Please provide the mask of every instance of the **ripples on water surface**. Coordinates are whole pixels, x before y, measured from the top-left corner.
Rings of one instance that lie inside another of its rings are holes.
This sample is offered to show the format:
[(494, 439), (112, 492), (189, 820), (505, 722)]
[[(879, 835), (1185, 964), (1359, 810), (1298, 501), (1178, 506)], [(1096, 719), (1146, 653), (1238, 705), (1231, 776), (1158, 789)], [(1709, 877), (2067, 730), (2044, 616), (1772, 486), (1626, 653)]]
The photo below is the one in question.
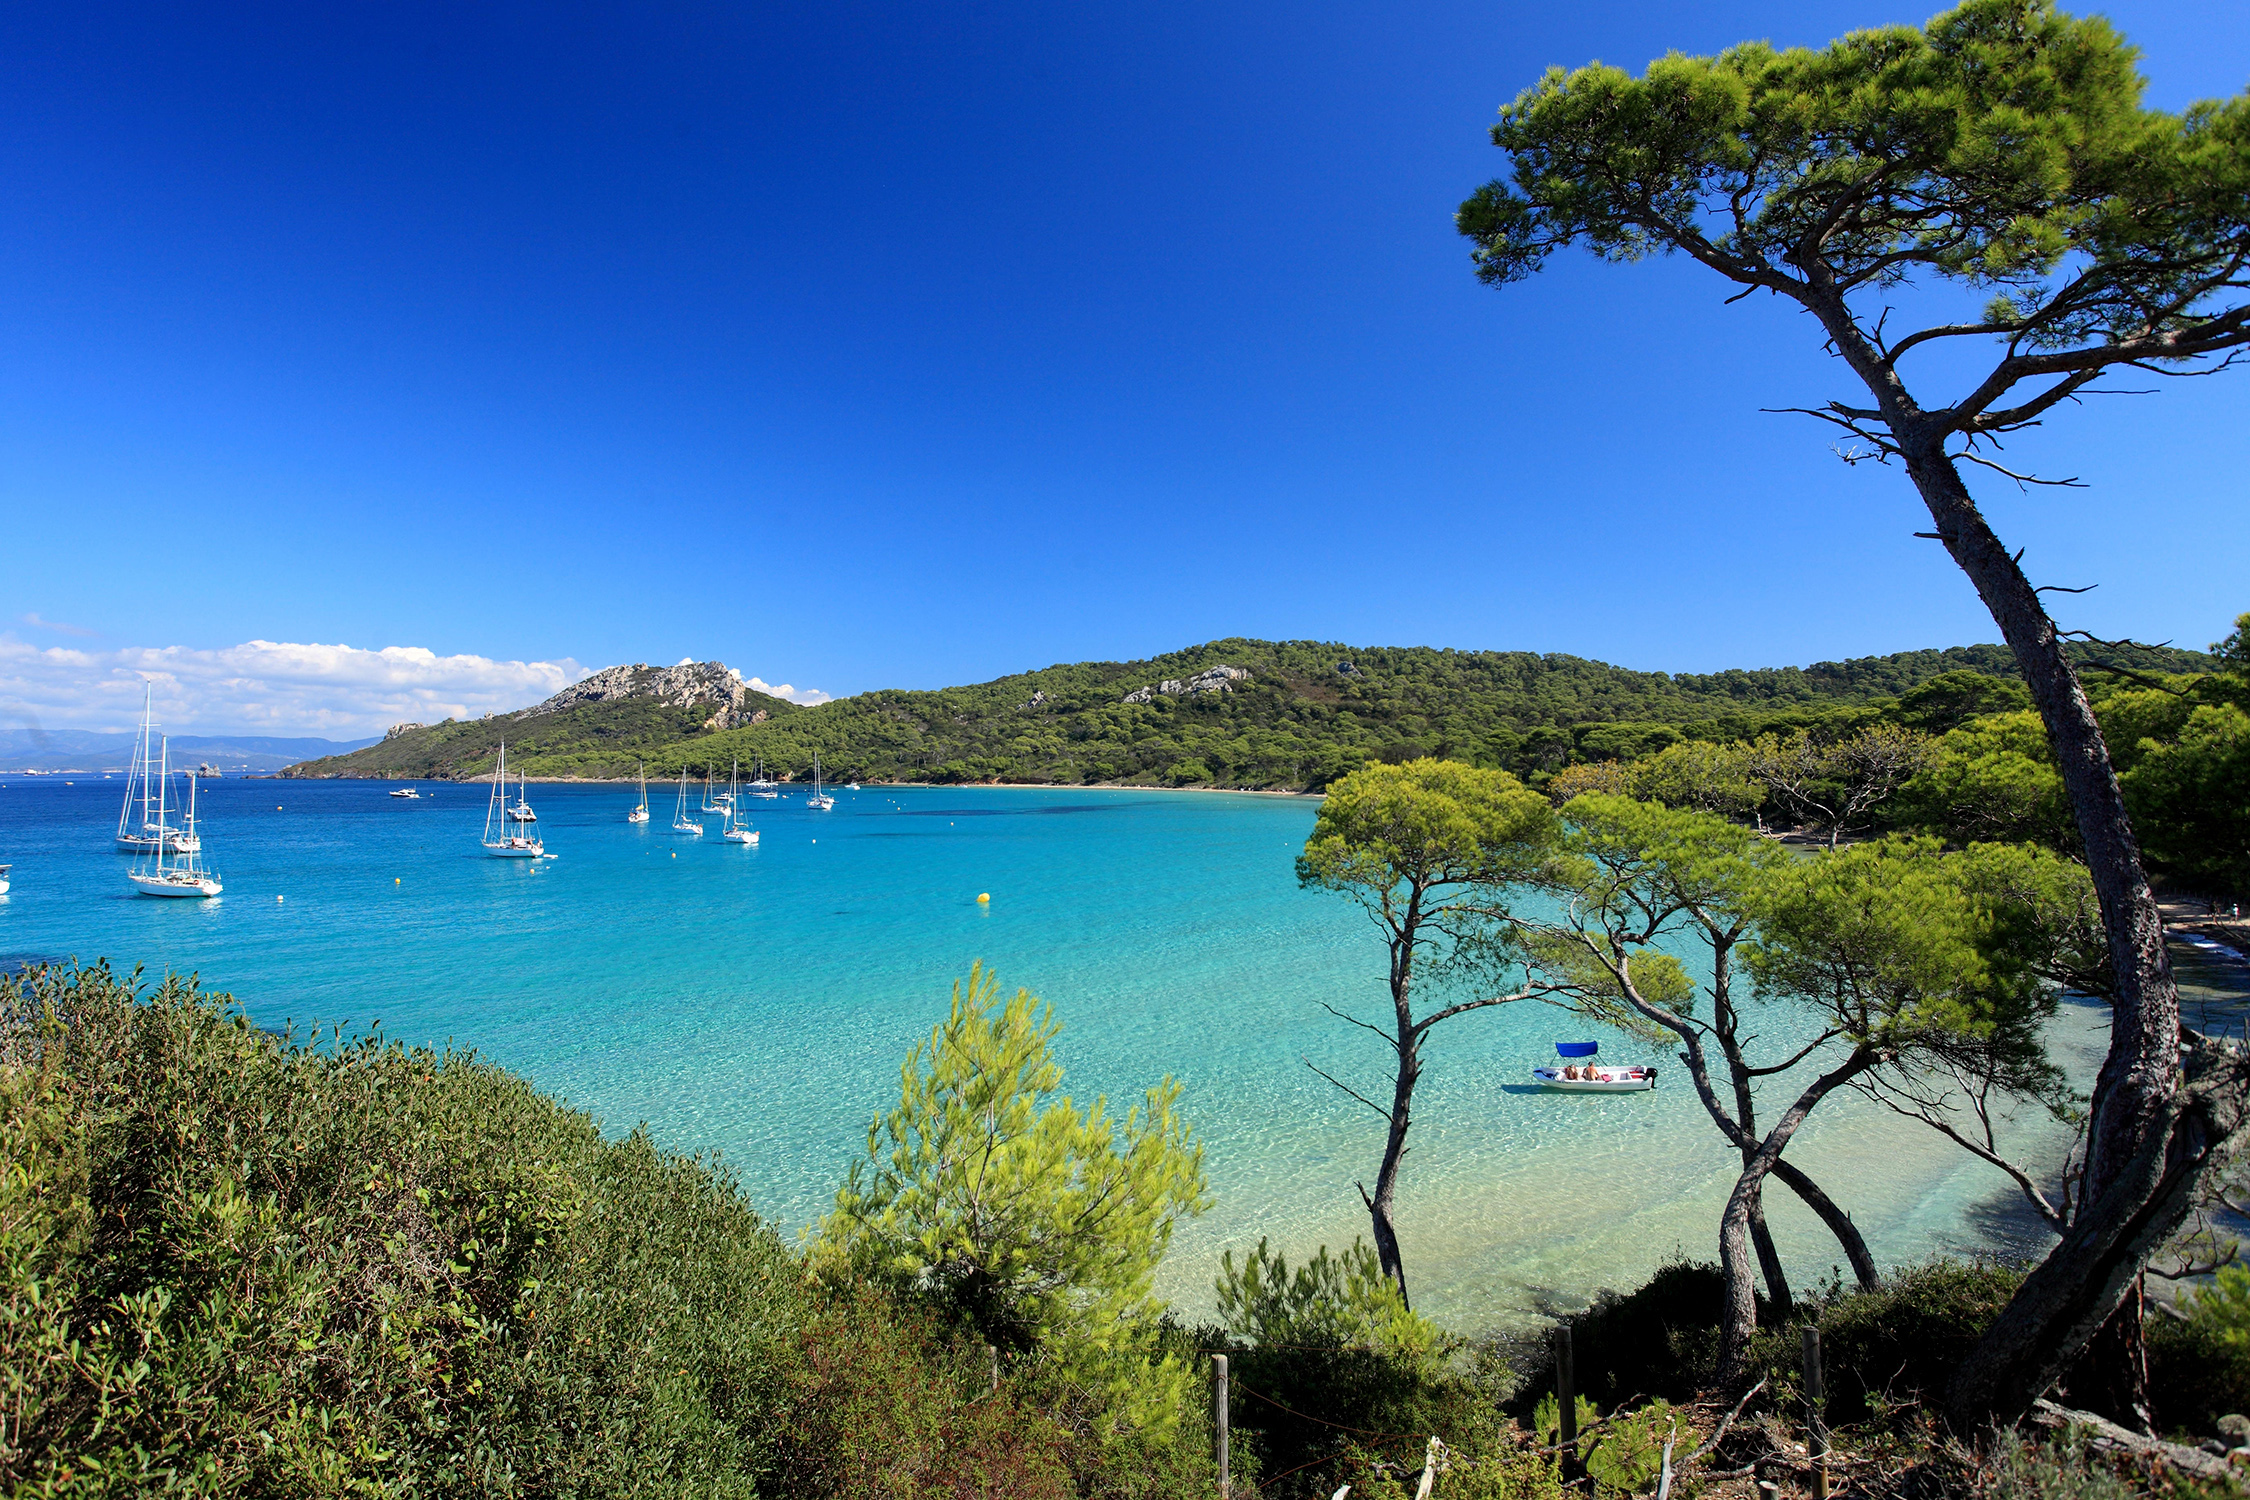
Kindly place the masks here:
[[(643, 1119), (667, 1147), (724, 1153), (762, 1209), (792, 1232), (820, 1213), (873, 1114), (895, 1101), (899, 1059), (943, 1015), (951, 982), (976, 958), (1058, 1005), (1067, 1090), (1124, 1104), (1169, 1070), (1206, 1145), (1215, 1209), (1178, 1235), (1162, 1290), (1200, 1311), (1220, 1249), (1270, 1238), (1293, 1253), (1365, 1232), (1353, 1182), (1372, 1177), (1383, 1122), (1305, 1071), (1305, 1055), (1373, 1091), (1388, 1086), (1379, 1043), (1326, 1016), (1321, 1000), (1373, 1014), (1382, 1001), (1383, 950), (1366, 920), (1339, 898), (1297, 891), (1291, 866), (1317, 811), (1312, 801), (1213, 794), (1070, 790), (866, 788), (817, 815), (797, 795), (749, 804), (764, 841), (755, 849), (670, 832), (670, 789), (651, 787), (652, 823), (627, 825), (632, 789), (547, 785), (533, 794), (552, 859), (535, 863), (482, 857), (483, 789), (426, 782), (416, 803), (377, 783), (229, 781), (203, 791), (208, 856), (227, 892), (209, 903), (134, 897), (109, 843), (121, 782), (54, 777), (0, 782), (0, 862), (14, 862), (14, 893), (0, 899), (0, 958), (76, 956), (192, 971), (238, 997), (261, 1024), (376, 1021), (397, 1039), (471, 1046), (622, 1130)], [(1674, 1252), (1710, 1257), (1731, 1167), (1676, 1063), (1610, 1040), (1604, 1054), (1665, 1064), (1668, 1083), (1653, 1094), (1572, 1099), (1514, 1088), (1572, 1027), (1552, 1010), (1522, 1004), (1458, 1018), (1435, 1031), (1399, 1212), (1417, 1304), (1465, 1328), (1636, 1280)], [(2028, 1248), (2038, 1242), (1991, 1172), (1921, 1130), (1850, 1098), (1825, 1105), (1790, 1153), (1849, 1207), (1886, 1263), (1971, 1247)], [(1807, 1276), (1840, 1259), (1813, 1218), (1777, 1190), (1768, 1207), (1785, 1254)], [(2057, 1027), (2057, 1049), (2084, 1075), (2099, 1057), (2100, 1018), (2074, 1007)]]

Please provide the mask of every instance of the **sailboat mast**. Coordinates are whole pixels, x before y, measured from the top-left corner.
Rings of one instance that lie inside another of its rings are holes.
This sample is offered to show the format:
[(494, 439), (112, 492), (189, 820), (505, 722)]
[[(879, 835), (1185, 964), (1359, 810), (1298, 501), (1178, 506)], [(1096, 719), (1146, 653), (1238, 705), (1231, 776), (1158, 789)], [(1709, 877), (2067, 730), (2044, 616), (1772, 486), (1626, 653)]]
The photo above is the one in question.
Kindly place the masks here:
[(168, 735), (162, 743), (162, 766), (157, 793), (157, 807), (158, 825), (155, 868), (159, 876), (163, 873), (169, 840), (164, 826), (167, 822), (165, 798), (168, 785)]

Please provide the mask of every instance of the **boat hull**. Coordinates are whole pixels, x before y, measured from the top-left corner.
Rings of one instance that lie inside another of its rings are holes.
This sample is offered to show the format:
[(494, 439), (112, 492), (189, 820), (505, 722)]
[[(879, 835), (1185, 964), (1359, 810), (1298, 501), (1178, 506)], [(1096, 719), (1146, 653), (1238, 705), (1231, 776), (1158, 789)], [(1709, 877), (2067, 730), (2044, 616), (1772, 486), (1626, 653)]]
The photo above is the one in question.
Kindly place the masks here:
[(650, 820), (648, 813), (644, 810), (636, 809), (628, 814), (627, 822), (637, 824), (646, 823)]
[[(160, 840), (158, 835), (125, 835), (116, 836), (116, 846), (121, 851), (144, 855), (157, 853)], [(175, 833), (163, 837), (161, 841), (164, 853), (200, 853), (199, 836)]]
[(1532, 1073), (1535, 1084), (1552, 1091), (1576, 1093), (1624, 1093), (1652, 1090), (1657, 1083), (1653, 1069), (1642, 1078), (1588, 1079), (1565, 1079), (1558, 1068), (1533, 1068)]
[(759, 841), (759, 833), (755, 831), (744, 831), (738, 830), (723, 834), (724, 840), (749, 845), (756, 845)]
[(489, 844), (484, 846), (488, 855), (503, 858), (537, 858), (544, 852), (542, 846), (535, 843), (511, 843)]
[(202, 898), (219, 895), (223, 888), (217, 880), (207, 878), (193, 881), (177, 881), (142, 875), (129, 875), (129, 879), (141, 894), (162, 897)]

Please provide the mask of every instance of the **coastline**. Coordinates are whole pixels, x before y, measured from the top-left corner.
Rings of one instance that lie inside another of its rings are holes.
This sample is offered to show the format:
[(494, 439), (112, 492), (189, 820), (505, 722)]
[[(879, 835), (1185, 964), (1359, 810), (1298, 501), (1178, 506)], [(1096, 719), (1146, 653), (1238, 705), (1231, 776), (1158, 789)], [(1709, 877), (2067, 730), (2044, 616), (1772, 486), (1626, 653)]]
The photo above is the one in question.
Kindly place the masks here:
[[(860, 787), (947, 789), (981, 788), (1021, 790), (1044, 790), (1219, 793), (1234, 795), (1324, 799), (1326, 792), (1203, 786), (1163, 786), (1129, 783), (1055, 783), (862, 781)], [(291, 777), (276, 772), (230, 780), (350, 781), (406, 785), (421, 783), (462, 786), (485, 784), (490, 778), (483, 776), (461, 779), (424, 777), (347, 776)], [(638, 778), (600, 778), (569, 776), (514, 777), (510, 778), (541, 784), (639, 786)], [(782, 788), (810, 787), (811, 782), (790, 780), (775, 783)], [(826, 783), (832, 790), (843, 783)]]

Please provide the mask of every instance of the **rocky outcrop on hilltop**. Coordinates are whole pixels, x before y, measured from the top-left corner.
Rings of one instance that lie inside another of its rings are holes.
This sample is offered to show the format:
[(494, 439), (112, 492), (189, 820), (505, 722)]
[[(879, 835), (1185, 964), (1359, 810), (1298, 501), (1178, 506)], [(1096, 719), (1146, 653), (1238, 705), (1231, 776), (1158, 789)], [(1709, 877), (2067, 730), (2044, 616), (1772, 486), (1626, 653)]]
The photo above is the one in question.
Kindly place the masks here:
[(1230, 691), (1232, 682), (1247, 680), (1255, 676), (1250, 670), (1222, 664), (1186, 679), (1169, 679), (1128, 692), (1122, 698), (1122, 703), (1150, 703), (1156, 695), (1185, 696)]
[(747, 716), (737, 717), (749, 692), (738, 672), (717, 661), (683, 663), (667, 668), (653, 668), (644, 663), (610, 667), (597, 672), (522, 713), (522, 717), (536, 717), (594, 704), (634, 698), (653, 699), (670, 707), (691, 708), (709, 705), (715, 710), (702, 727), (718, 730), (753, 721)]

